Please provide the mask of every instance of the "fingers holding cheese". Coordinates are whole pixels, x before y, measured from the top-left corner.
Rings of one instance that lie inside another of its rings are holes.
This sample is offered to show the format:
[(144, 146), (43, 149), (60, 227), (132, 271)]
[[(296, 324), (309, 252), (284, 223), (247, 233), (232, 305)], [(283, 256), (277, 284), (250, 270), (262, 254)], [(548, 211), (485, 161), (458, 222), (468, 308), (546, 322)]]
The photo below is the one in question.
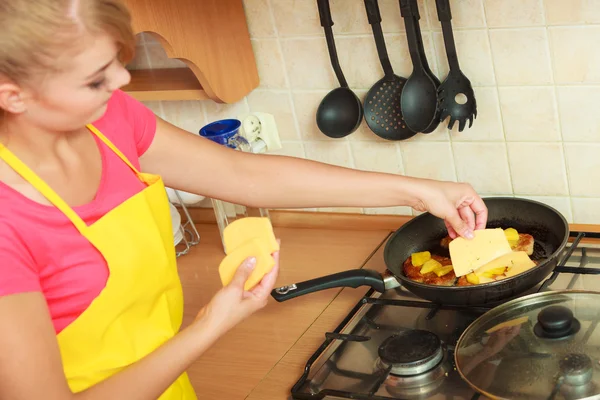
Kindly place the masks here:
[(274, 267), (275, 261), (265, 245), (258, 239), (252, 239), (234, 250), (224, 258), (219, 267), (219, 271), (221, 279), (223, 285), (226, 286), (231, 282), (238, 269), (246, 259), (254, 257), (256, 260), (255, 265), (250, 275), (247, 279), (244, 285), (244, 290), (251, 290), (263, 277), (267, 273)]
[(255, 258), (256, 262), (251, 274), (247, 278), (244, 284), (244, 290), (250, 290), (260, 283), (264, 276), (271, 271), (276, 264), (273, 254), (279, 251), (279, 242), (275, 237), (272, 226), (268, 218), (249, 217), (237, 220), (227, 226), (223, 233), (224, 242), (227, 255), (222, 261), (219, 267), (219, 272), (222, 283), (225, 287), (230, 284), (241, 264), (248, 258)]

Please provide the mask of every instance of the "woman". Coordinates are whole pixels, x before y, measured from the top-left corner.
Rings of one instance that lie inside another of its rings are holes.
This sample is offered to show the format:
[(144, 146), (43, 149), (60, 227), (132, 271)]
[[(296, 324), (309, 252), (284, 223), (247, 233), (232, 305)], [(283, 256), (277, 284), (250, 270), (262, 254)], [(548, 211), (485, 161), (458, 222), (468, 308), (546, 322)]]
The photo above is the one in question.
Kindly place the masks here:
[(252, 291), (244, 292), (243, 286), (253, 267), (252, 258), (243, 263), (232, 283), (218, 292), (190, 326), (180, 331), (183, 301), (175, 260), (168, 205), (163, 182), (173, 188), (258, 207), (299, 207), (342, 206), (372, 207), (405, 205), (443, 217), (452, 236), (471, 237), (473, 230), (485, 227), (488, 211), (473, 189), (467, 185), (356, 171), (293, 158), (247, 154), (233, 151), (181, 130), (154, 116), (147, 108), (118, 90), (131, 79), (122, 64), (130, 60), (135, 46), (128, 12), (118, 0), (0, 0), (0, 219), (0, 399), (196, 399), (184, 370), (225, 332), (265, 305), (276, 279), (278, 266)]

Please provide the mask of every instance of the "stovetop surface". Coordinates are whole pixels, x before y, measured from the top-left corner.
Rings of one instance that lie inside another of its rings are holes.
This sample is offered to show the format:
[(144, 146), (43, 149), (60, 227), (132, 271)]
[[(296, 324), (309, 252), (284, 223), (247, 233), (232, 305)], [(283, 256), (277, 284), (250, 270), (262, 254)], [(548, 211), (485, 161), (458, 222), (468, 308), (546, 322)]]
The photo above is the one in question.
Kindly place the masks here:
[[(424, 300), (401, 288), (388, 290), (383, 295), (370, 290), (334, 332), (324, 333), (325, 341), (308, 362), (305, 375), (298, 381), (292, 390), (292, 399), (454, 399), (486, 399), (474, 391), (460, 376), (454, 365), (454, 347), (463, 331), (489, 308), (481, 307), (444, 309)], [(378, 357), (378, 347), (390, 336), (401, 332), (416, 329), (428, 331), (436, 334), (441, 340), (445, 349), (444, 358), (437, 368), (425, 374), (409, 377), (392, 376)], [(539, 291), (572, 289), (577, 290), (597, 290), (600, 286), (600, 275), (563, 272), (555, 274), (553, 281), (547, 280), (521, 296)], [(569, 244), (558, 260), (568, 259), (557, 268), (567, 271), (570, 267), (600, 270), (600, 245), (581, 242), (575, 245)], [(363, 268), (383, 271), (385, 267), (383, 256), (384, 244), (364, 263)]]

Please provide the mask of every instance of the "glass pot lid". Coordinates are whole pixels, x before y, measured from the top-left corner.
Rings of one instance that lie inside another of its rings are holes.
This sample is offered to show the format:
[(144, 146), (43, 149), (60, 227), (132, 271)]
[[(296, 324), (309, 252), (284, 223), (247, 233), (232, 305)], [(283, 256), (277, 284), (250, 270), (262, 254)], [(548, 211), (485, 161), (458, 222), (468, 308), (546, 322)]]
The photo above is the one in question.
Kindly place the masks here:
[(600, 292), (567, 290), (538, 293), (510, 301), (487, 312), (471, 324), (463, 333), (456, 346), (455, 355), (456, 366), (463, 379), (478, 392), (492, 399), (556, 399), (575, 399), (600, 398)]

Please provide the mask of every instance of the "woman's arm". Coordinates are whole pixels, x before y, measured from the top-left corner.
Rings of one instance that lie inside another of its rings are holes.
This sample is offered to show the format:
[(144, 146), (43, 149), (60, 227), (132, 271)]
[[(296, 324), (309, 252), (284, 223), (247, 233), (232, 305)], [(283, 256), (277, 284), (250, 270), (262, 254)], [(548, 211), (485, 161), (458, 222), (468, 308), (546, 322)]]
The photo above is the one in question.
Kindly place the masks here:
[(254, 266), (248, 260), (240, 267), (231, 283), (216, 294), (208, 305), (200, 312), (196, 321), (149, 355), (120, 372), (83, 392), (73, 394), (67, 384), (64, 374), (55, 332), (49, 316), (45, 299), (41, 293), (25, 293), (0, 297), (0, 318), (2, 330), (0, 334), (0, 399), (23, 400), (37, 399), (52, 400), (155, 400), (205, 351), (222, 335), (254, 312), (265, 306), (278, 273), (279, 254), (275, 253), (276, 265), (251, 292), (244, 292), (243, 287)]
[(482, 200), (469, 185), (421, 179), (389, 174), (360, 171), (292, 157), (250, 154), (231, 150), (178, 128), (158, 118), (155, 140), (141, 159), (143, 169), (161, 175), (169, 187), (250, 206), (272, 208), (351, 207), (409, 206), (420, 211), (429, 211), (446, 221), (448, 225), (464, 236), (470, 236), (471, 230), (486, 227), (487, 210)]

